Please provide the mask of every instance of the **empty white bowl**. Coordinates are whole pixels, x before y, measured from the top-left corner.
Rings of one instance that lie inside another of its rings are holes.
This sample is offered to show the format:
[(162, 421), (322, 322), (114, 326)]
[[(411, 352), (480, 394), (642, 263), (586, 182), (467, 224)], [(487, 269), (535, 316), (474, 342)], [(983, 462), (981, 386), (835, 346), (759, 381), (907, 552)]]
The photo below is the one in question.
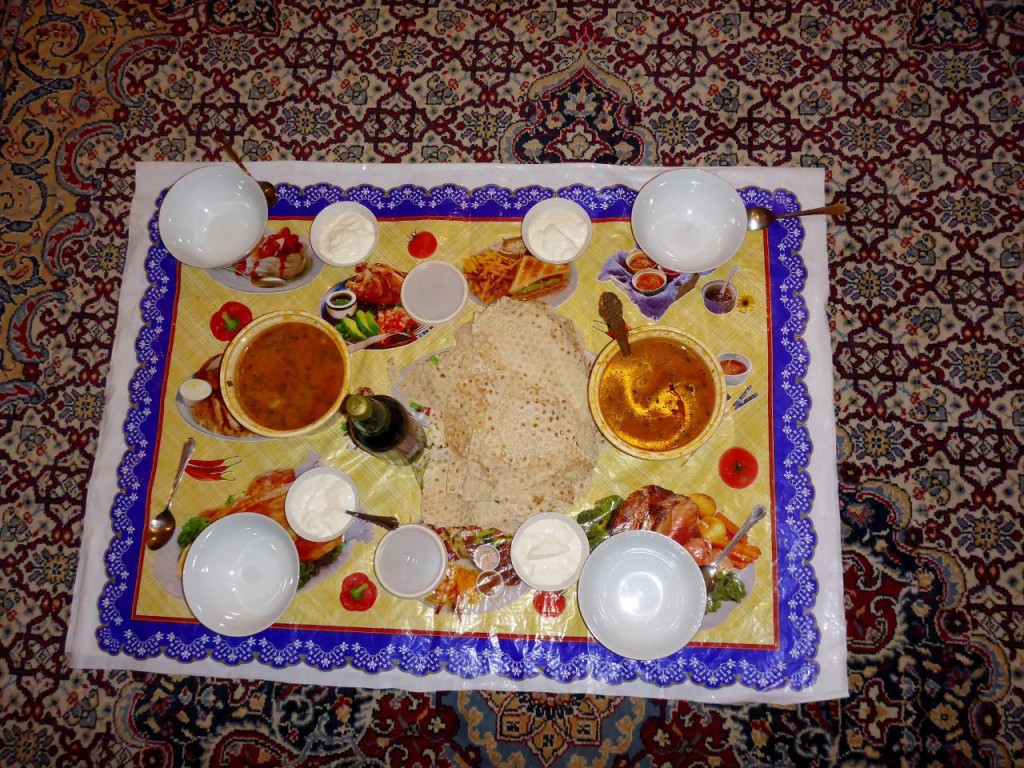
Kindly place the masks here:
[(198, 268), (215, 268), (230, 265), (245, 257), (256, 247), (264, 233), (268, 218), (267, 201), (257, 182), (235, 166), (205, 166), (181, 177), (167, 192), (160, 207), (159, 220), (160, 239), (171, 255), (183, 263)]
[(562, 198), (550, 198), (532, 205), (522, 221), (522, 238), (530, 254), (543, 261), (559, 264), (572, 261), (586, 250), (592, 238), (592, 222), (586, 210), (573, 201)]
[(448, 322), (457, 316), (466, 304), (468, 297), (468, 283), (461, 270), (452, 264), (441, 261), (433, 261), (418, 264), (406, 276), (401, 287), (401, 302), (408, 314), (419, 323), (425, 325), (436, 325)]
[(316, 255), (327, 264), (338, 267), (354, 266), (366, 260), (376, 247), (379, 239), (379, 227), (376, 217), (370, 209), (359, 203), (351, 201), (343, 201), (330, 204), (319, 212), (314, 219), (310, 231), (310, 243)]
[(268, 516), (246, 512), (229, 515), (213, 523), (199, 535), (189, 549), (183, 573), (183, 589), (186, 601), (193, 614), (206, 627), (223, 635), (238, 637), (252, 635), (269, 627), (280, 618), (296, 593), (299, 577), (299, 559), (295, 545), (284, 528)]
[(706, 588), (699, 569), (692, 557), (682, 546), (667, 536), (651, 531), (626, 531), (612, 536), (597, 547), (587, 560), (578, 584), (578, 600), (580, 611), (590, 632), (604, 647), (624, 657), (639, 660), (653, 660), (674, 654), (689, 642), (700, 627), (706, 608)]
[(738, 251), (746, 236), (747, 218), (745, 206), (735, 189), (727, 182), (711, 172), (694, 169), (677, 169), (662, 173), (643, 186), (634, 203), (631, 216), (633, 234), (641, 250), (663, 268), (683, 273), (693, 273), (709, 271), (728, 261)]
[(447, 568), (448, 561), (447, 552), (441, 539), (435, 532), (423, 525), (410, 524), (401, 526), (387, 533), (378, 544), (374, 559), (375, 573), (382, 587), (395, 596), (402, 598), (420, 598), (432, 592), (440, 582)]

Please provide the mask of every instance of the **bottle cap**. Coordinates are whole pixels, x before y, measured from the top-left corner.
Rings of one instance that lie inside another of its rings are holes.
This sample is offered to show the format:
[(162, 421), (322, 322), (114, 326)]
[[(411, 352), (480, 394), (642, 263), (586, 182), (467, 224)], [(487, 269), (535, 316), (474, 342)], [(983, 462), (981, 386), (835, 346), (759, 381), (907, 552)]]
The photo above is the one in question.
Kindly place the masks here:
[(370, 416), (373, 411), (372, 403), (369, 398), (358, 394), (352, 394), (345, 400), (344, 409), (347, 415), (352, 418), (358, 420), (364, 419)]

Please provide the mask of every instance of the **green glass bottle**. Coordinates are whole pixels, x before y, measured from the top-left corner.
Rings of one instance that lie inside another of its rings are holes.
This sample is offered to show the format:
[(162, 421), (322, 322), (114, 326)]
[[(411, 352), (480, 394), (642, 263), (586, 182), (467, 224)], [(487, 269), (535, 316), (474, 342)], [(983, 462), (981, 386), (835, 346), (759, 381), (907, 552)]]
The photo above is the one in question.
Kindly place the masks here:
[(392, 464), (401, 465), (410, 464), (418, 458), (425, 448), (426, 440), (424, 429), (396, 399), (383, 395), (368, 395), (352, 394), (345, 399), (343, 407), (349, 426), (349, 435), (359, 448)]

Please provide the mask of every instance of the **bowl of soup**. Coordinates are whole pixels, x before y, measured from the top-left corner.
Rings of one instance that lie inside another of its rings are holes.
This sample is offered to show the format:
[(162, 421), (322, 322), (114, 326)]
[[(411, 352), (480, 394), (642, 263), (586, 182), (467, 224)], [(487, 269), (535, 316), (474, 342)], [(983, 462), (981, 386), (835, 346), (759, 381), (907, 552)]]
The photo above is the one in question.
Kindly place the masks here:
[(330, 324), (318, 317), (302, 311), (283, 310), (260, 316), (247, 325), (226, 348), (220, 371), (220, 387), (228, 410), (246, 428), (264, 437), (288, 437), (310, 433), (323, 427), (336, 417), (348, 389), (350, 366), (345, 342)]
[(648, 326), (629, 331), (631, 354), (624, 357), (617, 343), (609, 343), (595, 359), (588, 382), (588, 399), (592, 415), (599, 430), (620, 451), (638, 458), (650, 460), (667, 460), (689, 456), (708, 440), (721, 423), (726, 398), (724, 375), (718, 361), (700, 341), (678, 330), (665, 326)]

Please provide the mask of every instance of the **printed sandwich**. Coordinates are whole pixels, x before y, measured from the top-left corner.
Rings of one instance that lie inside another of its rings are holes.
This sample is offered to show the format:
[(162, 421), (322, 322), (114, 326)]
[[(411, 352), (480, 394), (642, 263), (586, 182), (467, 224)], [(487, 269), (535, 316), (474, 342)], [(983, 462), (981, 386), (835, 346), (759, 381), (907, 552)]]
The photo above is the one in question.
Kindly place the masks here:
[(527, 253), (520, 259), (515, 277), (507, 295), (511, 298), (523, 301), (536, 300), (559, 292), (568, 286), (570, 269), (568, 264), (551, 264), (540, 260)]

